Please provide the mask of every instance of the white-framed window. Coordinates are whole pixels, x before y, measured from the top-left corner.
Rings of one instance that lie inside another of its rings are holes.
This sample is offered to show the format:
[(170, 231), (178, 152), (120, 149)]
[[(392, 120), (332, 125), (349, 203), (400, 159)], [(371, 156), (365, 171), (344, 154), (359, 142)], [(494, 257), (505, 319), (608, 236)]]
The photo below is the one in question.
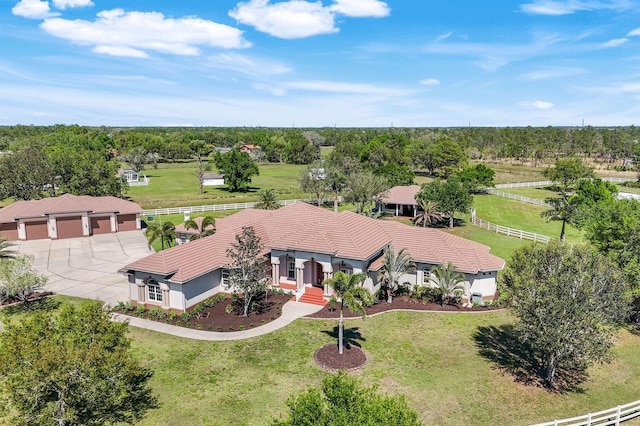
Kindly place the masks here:
[(230, 283), (229, 282), (229, 277), (230, 273), (228, 269), (222, 269), (221, 276), (221, 287), (225, 289), (228, 288), (229, 288)]
[(289, 261), (287, 264), (287, 278), (291, 280), (295, 280), (296, 278), (296, 274), (295, 261)]
[(430, 284), (431, 280), (431, 268), (429, 267), (425, 267), (427, 268), (423, 268), (423, 283), (426, 284)]
[(162, 302), (162, 291), (159, 284), (154, 280), (150, 280), (147, 284), (148, 294), (148, 301)]

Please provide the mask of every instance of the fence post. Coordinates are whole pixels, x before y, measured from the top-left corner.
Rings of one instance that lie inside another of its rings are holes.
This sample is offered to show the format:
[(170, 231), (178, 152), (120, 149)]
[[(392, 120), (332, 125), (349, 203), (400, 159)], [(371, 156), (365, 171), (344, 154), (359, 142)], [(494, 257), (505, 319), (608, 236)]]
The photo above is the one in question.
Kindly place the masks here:
[(617, 407), (615, 422), (615, 425), (618, 426), (619, 426), (620, 423), (621, 407), (619, 404)]
[(591, 426), (592, 416), (592, 414), (590, 413), (588, 413), (587, 420), (587, 425), (585, 426)]

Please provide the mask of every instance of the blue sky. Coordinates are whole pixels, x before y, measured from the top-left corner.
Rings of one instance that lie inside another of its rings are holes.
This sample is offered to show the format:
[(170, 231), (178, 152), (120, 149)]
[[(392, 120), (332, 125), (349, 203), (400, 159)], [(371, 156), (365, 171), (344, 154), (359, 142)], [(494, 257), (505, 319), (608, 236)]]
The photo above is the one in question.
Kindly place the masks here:
[(538, 126), (587, 124), (597, 126), (640, 124), (640, 0), (524, 0), (520, 1), (438, 0), (337, 0), (305, 1), (246, 0), (241, 2), (222, 0), (145, 1), (133, 0), (0, 0), (0, 125), (27, 124), (71, 124), (125, 126), (431, 127), (440, 126)]

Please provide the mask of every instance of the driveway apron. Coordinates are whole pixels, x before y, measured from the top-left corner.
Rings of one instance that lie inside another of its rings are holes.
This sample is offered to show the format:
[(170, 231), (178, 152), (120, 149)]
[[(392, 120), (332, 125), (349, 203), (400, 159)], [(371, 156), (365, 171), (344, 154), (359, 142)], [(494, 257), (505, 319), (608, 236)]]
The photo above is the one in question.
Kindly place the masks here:
[(126, 276), (117, 273), (118, 270), (127, 264), (153, 253), (141, 231), (128, 231), (119, 233), (98, 235), (87, 237), (56, 240), (37, 240), (16, 242), (18, 252), (34, 257), (34, 269), (48, 277), (48, 282), (43, 289), (56, 293), (83, 298), (101, 300), (112, 306), (129, 299), (128, 282)]

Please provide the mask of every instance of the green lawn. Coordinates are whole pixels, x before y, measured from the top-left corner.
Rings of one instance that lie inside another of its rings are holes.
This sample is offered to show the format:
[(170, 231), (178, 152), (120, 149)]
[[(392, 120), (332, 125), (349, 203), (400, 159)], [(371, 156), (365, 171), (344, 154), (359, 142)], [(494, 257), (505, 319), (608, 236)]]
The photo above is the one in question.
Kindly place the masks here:
[(261, 189), (276, 189), (279, 193), (279, 198), (284, 199), (302, 198), (306, 196), (299, 190), (298, 177), (304, 166), (284, 164), (259, 164), (260, 175), (253, 177), (249, 192), (230, 193), (225, 187), (205, 187), (205, 193), (200, 195), (198, 180), (195, 174), (195, 163), (177, 163), (175, 164), (159, 164), (157, 169), (150, 168), (143, 171), (150, 180), (149, 186), (144, 187), (132, 187), (128, 189), (127, 196), (141, 205), (145, 209), (165, 207), (232, 203), (253, 201), (257, 199), (256, 192)]
[[(425, 425), (494, 424), (524, 424), (581, 414), (615, 406), (638, 398), (635, 378), (640, 374), (640, 338), (623, 332), (615, 352), (617, 356), (611, 364), (592, 368), (590, 381), (584, 384), (584, 393), (556, 394), (515, 382), (511, 376), (500, 371), (495, 364), (480, 355), (473, 336), (480, 327), (499, 326), (512, 321), (506, 312), (483, 314), (435, 314), (399, 312), (358, 320), (347, 320), (346, 327), (356, 327), (363, 337), (361, 344), (370, 359), (358, 376), (367, 384), (377, 384), (385, 393), (406, 395), (409, 405), (417, 410)], [(160, 408), (149, 413), (142, 425), (199, 424), (208, 425), (261, 425), (286, 412), (285, 401), (289, 395), (319, 384), (324, 374), (312, 361), (314, 351), (322, 345), (334, 341), (327, 333), (332, 331), (336, 321), (315, 321), (302, 319), (274, 333), (250, 340), (235, 342), (208, 342), (192, 341), (133, 328), (134, 350), (156, 371), (151, 383), (160, 400)]]
[[(512, 228), (536, 233), (554, 238), (560, 238), (561, 222), (557, 221), (552, 221), (548, 222), (539, 215), (547, 208), (518, 201), (492, 195), (479, 195), (474, 197), (474, 207), (477, 213), (477, 217), (487, 221)], [(568, 224), (566, 230), (566, 240), (573, 243), (582, 241), (582, 237), (580, 231)]]
[(527, 187), (522, 188), (511, 188), (497, 189), (497, 191), (500, 191), (513, 194), (531, 198), (543, 200), (549, 197), (560, 197), (558, 192), (543, 188)]

